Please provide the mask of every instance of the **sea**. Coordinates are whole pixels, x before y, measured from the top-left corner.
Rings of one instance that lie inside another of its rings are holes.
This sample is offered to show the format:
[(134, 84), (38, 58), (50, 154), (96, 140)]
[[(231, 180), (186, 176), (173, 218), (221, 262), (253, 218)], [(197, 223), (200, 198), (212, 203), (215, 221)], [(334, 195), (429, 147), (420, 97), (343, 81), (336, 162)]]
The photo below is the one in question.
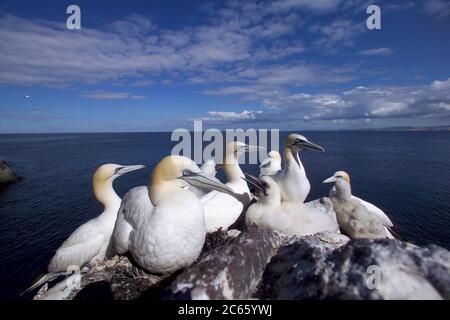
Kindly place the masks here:
[[(177, 142), (172, 142), (170, 133), (82, 133), (76, 134), (16, 134), (0, 135), (0, 160), (4, 160), (22, 177), (21, 181), (0, 190), (0, 299), (20, 299), (20, 293), (29, 286), (34, 279), (45, 271), (47, 265), (59, 245), (80, 225), (99, 214), (102, 209), (93, 196), (91, 182), (93, 171), (103, 163), (115, 163), (127, 165), (144, 164), (146, 168), (123, 176), (116, 180), (114, 186), (117, 193), (122, 196), (132, 187), (149, 184), (151, 171), (161, 158), (169, 154)], [(300, 154), (311, 184), (311, 191), (307, 200), (312, 200), (328, 195), (330, 186), (321, 183), (339, 169), (350, 173), (353, 194), (376, 205), (389, 215), (402, 239), (420, 245), (438, 245), (450, 250), (450, 132), (354, 131), (331, 132), (331, 131), (302, 132), (309, 140), (325, 147), (326, 153), (305, 151)], [(258, 175), (258, 165), (242, 165), (243, 170)], [(286, 136), (287, 132), (281, 132), (280, 137), (280, 147)]]

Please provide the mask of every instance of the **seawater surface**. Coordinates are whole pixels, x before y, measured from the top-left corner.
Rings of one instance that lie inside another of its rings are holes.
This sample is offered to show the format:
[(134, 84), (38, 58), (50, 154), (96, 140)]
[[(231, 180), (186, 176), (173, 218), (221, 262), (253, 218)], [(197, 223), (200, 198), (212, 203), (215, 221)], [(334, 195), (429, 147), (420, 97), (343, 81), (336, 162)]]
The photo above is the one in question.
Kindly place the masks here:
[[(101, 134), (72, 134), (0, 135), (0, 159), (8, 162), (23, 180), (0, 191), (0, 298), (16, 298), (39, 274), (43, 273), (55, 250), (78, 226), (99, 214), (102, 208), (94, 199), (91, 187), (91, 177), (96, 168), (103, 163), (136, 164), (146, 164), (146, 169), (127, 174), (116, 180), (115, 189), (121, 197), (133, 186), (148, 185), (151, 169), (160, 159), (169, 153), (176, 142), (170, 142), (170, 133), (107, 133)], [(377, 205), (390, 216), (403, 239), (420, 245), (435, 244), (450, 249), (450, 132), (304, 132), (303, 134), (326, 149), (326, 153), (302, 152), (301, 158), (312, 186), (309, 200), (327, 195), (331, 186), (320, 183), (338, 170), (347, 170), (351, 176), (353, 194)], [(245, 165), (242, 170), (258, 174), (258, 165)], [(287, 133), (281, 133), (280, 147)]]

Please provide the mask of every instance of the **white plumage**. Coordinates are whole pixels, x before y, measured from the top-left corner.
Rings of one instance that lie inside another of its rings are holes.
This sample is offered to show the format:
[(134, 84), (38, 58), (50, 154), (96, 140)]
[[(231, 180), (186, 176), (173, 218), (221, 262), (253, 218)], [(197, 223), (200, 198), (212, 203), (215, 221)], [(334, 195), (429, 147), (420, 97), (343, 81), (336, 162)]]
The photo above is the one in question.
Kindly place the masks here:
[(259, 179), (254, 178), (248, 181), (255, 185), (257, 194), (259, 200), (251, 205), (246, 212), (246, 225), (255, 224), (263, 228), (272, 230), (288, 236), (304, 236), (326, 231), (333, 232), (338, 232), (339, 228), (336, 222), (326, 213), (320, 210), (308, 206), (302, 203), (286, 202), (282, 202), (279, 188), (276, 182), (269, 176), (265, 176)]
[(323, 148), (307, 140), (304, 136), (297, 134), (290, 134), (287, 138), (285, 142), (284, 154), (285, 166), (283, 170), (272, 176), (272, 177), (278, 184), (280, 190), (282, 201), (291, 202), (303, 203), (310, 192), (310, 184), (306, 174), (305, 169), (300, 159), (299, 154), (300, 150), (307, 150), (324, 152)]
[[(213, 191), (200, 198), (205, 210), (206, 224), (206, 229), (208, 233), (214, 232), (221, 228), (226, 230), (237, 220), (242, 212), (244, 207), (243, 203), (231, 195), (215, 191)], [(250, 200), (250, 191), (246, 182), (242, 179), (244, 175), (239, 165), (238, 157), (246, 152), (255, 151), (260, 148), (240, 142), (230, 142), (227, 146), (224, 158), (224, 171), (228, 180), (226, 185), (237, 194), (247, 194)]]
[(93, 187), (96, 198), (104, 207), (104, 211), (98, 216), (88, 221), (76, 229), (63, 243), (56, 251), (48, 266), (48, 270), (49, 274), (44, 275), (33, 284), (30, 289), (35, 288), (53, 278), (56, 274), (63, 273), (67, 273), (69, 268), (77, 267), (81, 269), (83, 267), (90, 267), (104, 260), (106, 256), (121, 200), (113, 188), (113, 181), (118, 177), (125, 173), (144, 168), (144, 166), (125, 166), (113, 164), (105, 164), (98, 168), (93, 177)]
[(122, 254), (129, 251), (136, 262), (147, 271), (160, 273), (171, 272), (187, 266), (195, 261), (200, 253), (204, 243), (206, 233), (204, 209), (199, 199), (192, 190), (192, 188), (203, 187), (233, 193), (230, 189), (219, 182), (206, 178), (195, 163), (186, 157), (176, 156), (168, 156), (159, 162), (152, 173), (152, 181), (150, 189), (143, 187), (133, 188), (125, 196), (119, 212), (113, 235), (114, 247), (117, 253)]
[(281, 156), (278, 151), (274, 150), (273, 150), (268, 153), (268, 157), (261, 162), (260, 167), (260, 176), (270, 175), (270, 176), (275, 174), (279, 172), (281, 169)]

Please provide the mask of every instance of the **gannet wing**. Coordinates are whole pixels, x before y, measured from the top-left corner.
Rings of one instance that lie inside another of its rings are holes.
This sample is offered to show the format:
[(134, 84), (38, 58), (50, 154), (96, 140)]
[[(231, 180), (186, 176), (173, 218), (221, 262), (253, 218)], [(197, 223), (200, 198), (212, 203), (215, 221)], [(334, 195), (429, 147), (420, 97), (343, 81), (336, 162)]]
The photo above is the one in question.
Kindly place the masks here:
[(105, 239), (104, 235), (98, 231), (93, 219), (78, 228), (57, 250), (48, 267), (49, 272), (57, 273), (60, 272), (66, 272), (68, 267), (74, 265), (80, 267), (80, 268), (89, 263), (95, 256), (99, 254), (105, 244), (110, 239)]
[(122, 201), (118, 214), (114, 229), (112, 238), (114, 251), (119, 254), (123, 254), (128, 251), (130, 243), (130, 234), (144, 218), (146, 216), (148, 217), (152, 214), (154, 207), (149, 198), (149, 189), (145, 186), (131, 188), (125, 195)]
[(200, 199), (205, 211), (205, 215), (206, 225), (207, 232), (213, 232), (220, 228), (226, 229), (236, 221), (241, 213), (243, 209), (243, 204), (235, 198), (227, 194), (216, 191), (211, 191)]
[(377, 217), (383, 225), (388, 227), (392, 227), (393, 225), (392, 221), (389, 218), (382, 210), (374, 205), (355, 196), (352, 196), (352, 198), (358, 201), (362, 205), (370, 212), (376, 215)]

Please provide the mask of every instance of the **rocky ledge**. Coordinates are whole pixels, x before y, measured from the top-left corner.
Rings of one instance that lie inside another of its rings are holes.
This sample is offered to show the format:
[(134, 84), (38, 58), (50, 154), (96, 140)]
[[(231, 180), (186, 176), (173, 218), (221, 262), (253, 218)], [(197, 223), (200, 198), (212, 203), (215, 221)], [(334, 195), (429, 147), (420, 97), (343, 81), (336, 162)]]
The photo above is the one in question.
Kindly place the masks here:
[[(168, 275), (150, 275), (139, 269), (126, 257), (115, 257), (83, 274), (79, 288), (68, 289), (65, 280), (48, 290), (44, 286), (34, 299), (241, 299), (450, 299), (450, 252), (435, 245), (420, 248), (412, 244), (394, 240), (349, 239), (341, 234), (321, 233), (300, 238), (287, 238), (273, 232), (252, 226), (242, 231), (220, 232), (208, 236), (204, 251), (196, 263), (184, 270)], [(332, 214), (327, 197), (309, 203)]]
[(20, 179), (19, 178), (11, 169), (7, 164), (5, 161), (0, 160), (0, 186), (10, 184), (18, 181)]

